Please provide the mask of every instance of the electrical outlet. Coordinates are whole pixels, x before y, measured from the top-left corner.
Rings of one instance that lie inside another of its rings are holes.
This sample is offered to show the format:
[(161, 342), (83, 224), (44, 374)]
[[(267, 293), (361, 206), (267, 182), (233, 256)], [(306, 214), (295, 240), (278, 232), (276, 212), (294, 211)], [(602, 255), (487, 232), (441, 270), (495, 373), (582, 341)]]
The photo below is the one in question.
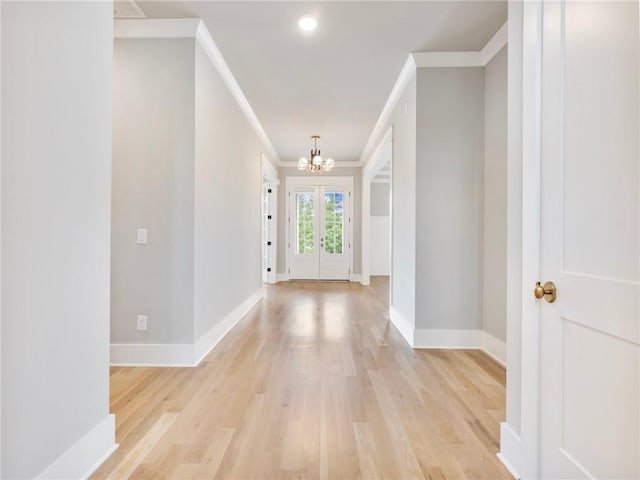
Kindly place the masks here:
[(148, 317), (145, 315), (138, 315), (137, 318), (137, 330), (140, 331), (146, 331), (147, 329), (147, 323)]

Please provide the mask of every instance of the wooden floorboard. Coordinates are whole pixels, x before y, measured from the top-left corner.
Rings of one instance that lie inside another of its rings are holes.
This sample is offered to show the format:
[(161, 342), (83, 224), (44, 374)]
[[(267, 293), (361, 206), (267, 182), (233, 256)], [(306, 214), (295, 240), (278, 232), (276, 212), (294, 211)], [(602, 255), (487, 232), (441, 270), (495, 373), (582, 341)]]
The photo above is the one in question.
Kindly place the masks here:
[(298, 478), (321, 479), (508, 479), (512, 478), (496, 457), (499, 446), (499, 423), (504, 420), (505, 396), (505, 369), (482, 352), (470, 350), (412, 350), (388, 320), (388, 280), (384, 277), (372, 277), (371, 288), (349, 283), (283, 283), (266, 287), (266, 297), (236, 326), (196, 368), (111, 368), (111, 410), (116, 416), (118, 450), (93, 474), (92, 479), (281, 479)]

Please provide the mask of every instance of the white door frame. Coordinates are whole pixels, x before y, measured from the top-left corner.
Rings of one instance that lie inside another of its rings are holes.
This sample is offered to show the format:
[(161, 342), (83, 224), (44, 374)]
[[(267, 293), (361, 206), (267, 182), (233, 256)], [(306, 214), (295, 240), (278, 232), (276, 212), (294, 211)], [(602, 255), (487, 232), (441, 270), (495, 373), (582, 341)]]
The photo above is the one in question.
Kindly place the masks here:
[[(277, 226), (278, 196), (278, 188), (279, 182), (277, 171), (265, 155), (261, 153), (262, 178), (268, 182), (269, 187), (272, 191), (269, 203), (269, 209), (268, 213), (271, 217), (269, 225), (269, 236), (271, 243), (269, 254), (269, 263), (271, 266), (271, 271), (267, 273), (266, 277), (269, 284), (275, 284), (277, 281), (277, 258), (278, 240), (277, 236), (278, 230)], [(260, 253), (261, 263), (261, 268), (263, 268), (262, 261), (262, 251), (264, 239), (262, 237), (264, 230), (264, 225), (261, 229), (261, 249)], [(261, 207), (261, 225), (263, 221), (263, 213)], [(261, 202), (262, 200), (262, 192), (261, 194)], [(261, 188), (263, 184), (261, 181)]]
[(511, 472), (521, 478), (539, 478), (539, 440), (540, 436), (539, 409), (540, 382), (539, 359), (539, 333), (540, 303), (535, 300), (532, 289), (540, 275), (541, 190), (541, 105), (542, 97), (541, 74), (542, 46), (542, 0), (528, 2), (509, 2), (508, 114), (509, 130), (508, 139), (507, 248), (508, 252), (507, 279), (507, 419), (501, 426), (499, 457)]
[(349, 237), (348, 245), (350, 281), (354, 278), (353, 269), (353, 225), (354, 221), (353, 212), (353, 176), (319, 176), (289, 176), (285, 177), (286, 204), (286, 230), (285, 237), (287, 242), (286, 255), (286, 276), (289, 277), (290, 273), (290, 257), (291, 245), (290, 240), (291, 236), (290, 225), (291, 214), (290, 209), (290, 201), (292, 189), (298, 186), (343, 186), (348, 188), (351, 196), (351, 201), (349, 201), (348, 217), (344, 221), (349, 223), (347, 229)]
[[(372, 156), (373, 160), (367, 163), (362, 172), (362, 183), (361, 238), (361, 260), (362, 270), (360, 283), (365, 286), (370, 284), (370, 214), (371, 192), (371, 184), (374, 178), (385, 165), (389, 158), (382, 154), (385, 146), (389, 144), (393, 145), (393, 127), (390, 127), (377, 145), (373, 155)], [(391, 229), (391, 252), (393, 252), (393, 212), (390, 212), (391, 221), (390, 225)], [(391, 261), (390, 270), (390, 292), (393, 273), (393, 265)], [(392, 172), (391, 192), (393, 198), (393, 173)], [(391, 158), (391, 173), (393, 170), (393, 158)]]

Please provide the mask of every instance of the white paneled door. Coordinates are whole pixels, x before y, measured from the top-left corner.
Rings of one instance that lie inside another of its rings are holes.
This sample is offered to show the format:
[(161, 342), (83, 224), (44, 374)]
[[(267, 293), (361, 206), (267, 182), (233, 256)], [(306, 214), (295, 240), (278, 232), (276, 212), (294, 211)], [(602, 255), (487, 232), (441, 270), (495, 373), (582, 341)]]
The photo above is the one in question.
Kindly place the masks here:
[(290, 279), (348, 280), (350, 275), (349, 260), (350, 239), (348, 226), (350, 193), (348, 188), (343, 186), (298, 186), (290, 190), (290, 256)]
[(549, 479), (640, 479), (640, 307), (640, 226), (639, 19), (638, 2), (611, 2), (569, 1), (541, 3), (541, 184), (541, 282), (554, 281), (558, 297), (552, 304), (540, 298), (540, 419), (541, 477)]

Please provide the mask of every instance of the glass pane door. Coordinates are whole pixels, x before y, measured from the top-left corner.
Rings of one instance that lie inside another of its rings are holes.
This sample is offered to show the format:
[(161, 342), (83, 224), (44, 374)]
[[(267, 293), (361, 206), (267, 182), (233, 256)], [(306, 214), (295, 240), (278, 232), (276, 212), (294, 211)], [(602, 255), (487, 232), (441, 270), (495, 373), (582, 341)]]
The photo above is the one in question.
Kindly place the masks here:
[(297, 192), (295, 201), (297, 218), (296, 226), (297, 230), (296, 237), (296, 254), (314, 254), (315, 227), (314, 216), (315, 216), (314, 193), (310, 192)]
[(325, 210), (324, 221), (324, 252), (327, 254), (342, 254), (344, 242), (344, 194), (341, 192), (324, 192), (324, 206)]

